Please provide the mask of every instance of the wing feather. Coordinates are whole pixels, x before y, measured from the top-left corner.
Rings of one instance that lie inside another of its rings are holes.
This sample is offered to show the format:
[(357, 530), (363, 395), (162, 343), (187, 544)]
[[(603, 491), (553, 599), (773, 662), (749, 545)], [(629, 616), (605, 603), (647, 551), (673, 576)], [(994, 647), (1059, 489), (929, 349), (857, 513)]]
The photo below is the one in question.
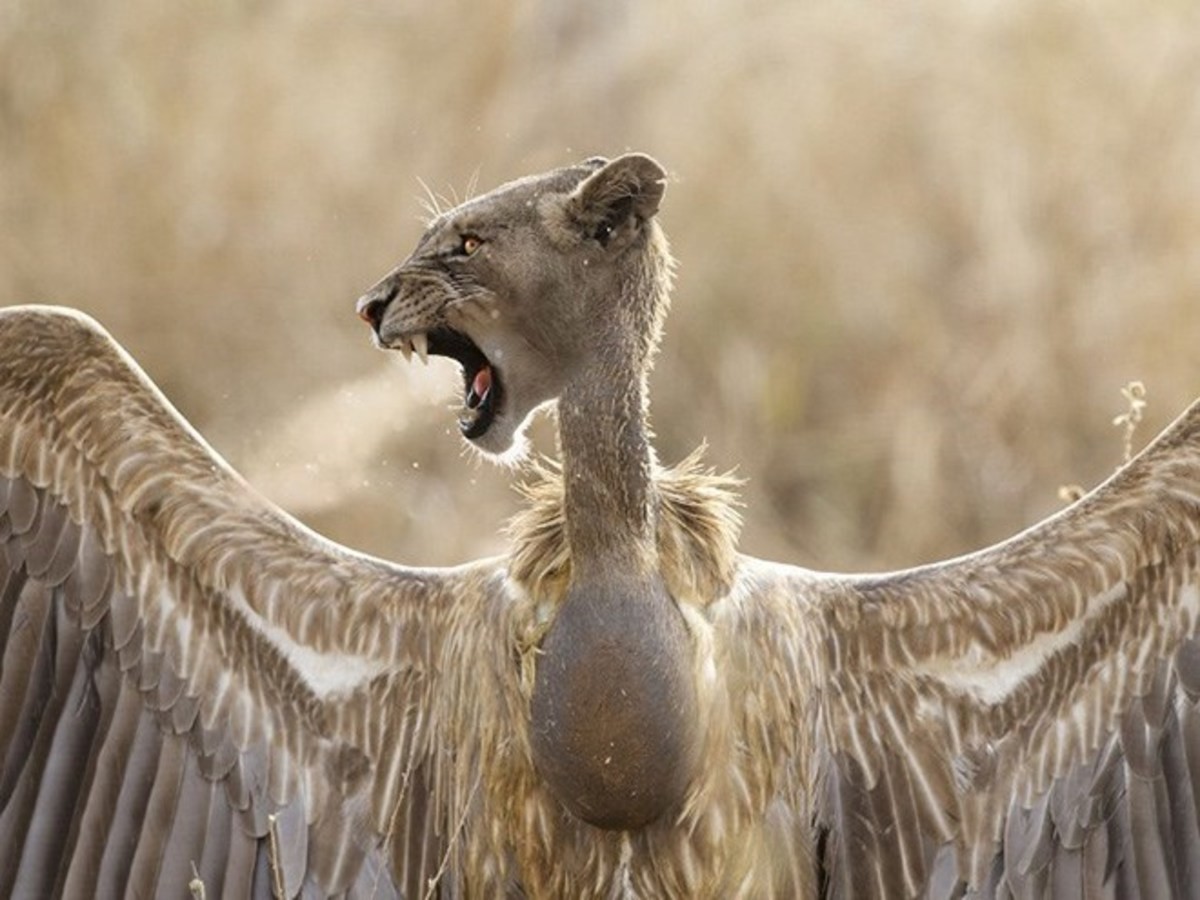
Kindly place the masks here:
[[(63, 661), (72, 654), (77, 662), (58, 715), (49, 709), (33, 752), (40, 755), (49, 745), (64, 750), (46, 759), (33, 813), (25, 839), (25, 854), (49, 861), (60, 858), (76, 834), (77, 809), (75, 799), (88, 775), (87, 766), (79, 764), (90, 757), (91, 737), (101, 718), (101, 708), (95, 697), (91, 671), (96, 654), (94, 643), (89, 637), (82, 648), (74, 640), (60, 641), (57, 648)], [(22, 865), (25, 870), (39, 870), (44, 877), (52, 879), (58, 868), (40, 862), (35, 865)], [(45, 896), (49, 891), (51, 883), (40, 883), (28, 892), (28, 896)], [(61, 632), (62, 622), (60, 613), (57, 627)]]
[[(822, 877), (832, 896), (976, 896), (1194, 896), (1200, 889), (1200, 705), (1200, 407), (1198, 403), (1109, 481), (1074, 505), (1001, 545), (944, 563), (876, 577), (823, 575), (744, 559), (739, 615), (756, 623), (754, 638), (766, 656), (755, 664), (784, 685), (802, 721), (811, 716), (818, 724), (810, 765), (827, 780), (824, 792), (789, 799), (807, 807), (826, 837)], [(784, 626), (801, 638), (790, 645), (766, 637)], [(800, 658), (808, 668), (800, 679), (782, 674)]]
[(500, 563), (492, 560), (453, 570), (405, 569), (352, 553), (319, 538), (259, 497), (185, 424), (111, 338), (81, 315), (39, 308), (0, 310), (0, 896), (179, 894), (197, 876), (211, 896), (355, 894), (423, 896), (442, 859), (462, 808), (449, 807), (459, 770), (445, 771), (434, 705), (454, 713), (458, 686), (442, 684), (447, 652), (466, 667), (478, 646), (459, 634), (452, 649), (444, 639), (453, 628), (507, 602)]
[(98, 698), (110, 698), (116, 694), (116, 702), (102, 702), (100, 720), (93, 730), (93, 739), (88, 761), (88, 777), (77, 793), (82, 799), (77, 808), (77, 835), (65, 873), (64, 892), (66, 896), (82, 896), (96, 884), (122, 782), (112, 774), (122, 765), (133, 739), (141, 711), (141, 704), (135, 689), (123, 680), (111, 656), (101, 656), (96, 669), (96, 692)]
[[(128, 743), (122, 742), (112, 768), (104, 773), (104, 778), (114, 780), (115, 802), (110, 812), (111, 817), (97, 880), (97, 896), (116, 896), (123, 895), (140, 841), (142, 824), (162, 753), (163, 735), (149, 715), (139, 708), (132, 722), (131, 733), (126, 736)], [(134, 688), (127, 691), (132, 698)]]

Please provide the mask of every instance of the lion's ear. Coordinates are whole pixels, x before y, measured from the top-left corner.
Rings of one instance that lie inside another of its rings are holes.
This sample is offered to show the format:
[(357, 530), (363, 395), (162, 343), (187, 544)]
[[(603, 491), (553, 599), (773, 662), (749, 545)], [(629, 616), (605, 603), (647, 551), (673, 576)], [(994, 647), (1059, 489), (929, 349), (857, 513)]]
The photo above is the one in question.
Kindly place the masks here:
[(582, 182), (569, 197), (566, 205), (569, 218), (581, 232), (581, 237), (596, 241), (605, 247), (623, 245), (657, 213), (666, 189), (666, 172), (655, 160), (645, 154), (631, 153), (605, 163)]

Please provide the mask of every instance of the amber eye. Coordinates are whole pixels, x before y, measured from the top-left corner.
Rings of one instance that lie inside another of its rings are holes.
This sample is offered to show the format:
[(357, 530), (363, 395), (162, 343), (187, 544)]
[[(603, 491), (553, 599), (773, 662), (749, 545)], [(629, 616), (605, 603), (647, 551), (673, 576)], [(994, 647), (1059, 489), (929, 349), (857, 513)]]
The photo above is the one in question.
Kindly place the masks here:
[(461, 239), (460, 251), (464, 255), (469, 256), (476, 252), (482, 244), (482, 240), (476, 236), (472, 235), (464, 235)]

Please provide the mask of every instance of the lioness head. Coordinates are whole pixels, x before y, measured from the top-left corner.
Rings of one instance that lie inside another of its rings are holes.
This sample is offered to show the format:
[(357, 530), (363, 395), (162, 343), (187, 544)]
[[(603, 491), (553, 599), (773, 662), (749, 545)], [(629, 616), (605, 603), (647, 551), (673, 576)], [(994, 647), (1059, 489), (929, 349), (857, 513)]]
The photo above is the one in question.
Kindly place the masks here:
[[(412, 355), (442, 355), (458, 360), (463, 372), (463, 405), (457, 422), (464, 437), (492, 455), (511, 451), (534, 410), (559, 396), (572, 378), (601, 377), (598, 368), (625, 336), (644, 358), (653, 350), (665, 308), (669, 265), (665, 244), (653, 220), (665, 190), (665, 171), (648, 156), (630, 153), (612, 161), (597, 159), (514, 181), (438, 216), (428, 227), (411, 256), (358, 300), (357, 311), (372, 327), (377, 345)], [(637, 290), (647, 279), (662, 282), (661, 290)]]

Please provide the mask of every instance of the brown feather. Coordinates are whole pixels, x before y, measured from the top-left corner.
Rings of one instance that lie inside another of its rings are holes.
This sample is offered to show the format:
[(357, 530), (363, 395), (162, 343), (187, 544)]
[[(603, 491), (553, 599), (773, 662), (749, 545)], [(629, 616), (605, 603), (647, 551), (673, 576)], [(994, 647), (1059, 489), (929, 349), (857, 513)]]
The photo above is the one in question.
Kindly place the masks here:
[(25, 565), (28, 575), (53, 587), (53, 583), (45, 577), (69, 522), (66, 507), (60, 504), (46, 500), (38, 504), (38, 512), (35, 523), (23, 536)]
[[(665, 183), (656, 163), (637, 155), (543, 175), (565, 200), (550, 223), (561, 242), (601, 203), (643, 209), (639, 267), (626, 281), (638, 332), (629, 346), (601, 347), (629, 390), (606, 406), (602, 379), (562, 403), (567, 470), (595, 457), (586, 439), (620, 424), (630, 456), (582, 491), (544, 466), (511, 528), (512, 554), (450, 570), (413, 570), (365, 558), (324, 541), (256, 495), (208, 448), (106, 334), (82, 315), (32, 308), (0, 313), (0, 889), (51, 889), (32, 861), (60, 859), (64, 887), (108, 894), (179, 892), (197, 856), (209, 889), (230, 896), (336, 892), (556, 896), (812, 896), (821, 885), (836, 897), (1082, 890), (1157, 897), (1184, 890), (1198, 843), (1200, 547), (1200, 405), (1192, 408), (1142, 454), (1085, 499), (1007, 542), (948, 563), (871, 577), (821, 575), (737, 556), (734, 482), (700, 469), (697, 455), (671, 470), (654, 463), (641, 393), (666, 304), (670, 258), (652, 217)], [(687, 630), (669, 659), (697, 699), (671, 722), (695, 728), (695, 769), (650, 825), (625, 832), (592, 828), (566, 813), (531, 761), (529, 720), (543, 640), (576, 576), (604, 580), (601, 549), (662, 581)], [(607, 490), (628, 532), (601, 515)], [(96, 703), (73, 720), (66, 703)]]
[(1173, 887), (1175, 882), (1164, 838), (1161, 804), (1165, 798), (1158, 795), (1155, 781), (1140, 777), (1135, 773), (1131, 773), (1127, 780), (1128, 804), (1130, 823), (1130, 835), (1131, 863), (1142, 897), (1168, 897), (1174, 895)]
[[(215, 896), (222, 887), (226, 873), (230, 873), (236, 864), (232, 858), (234, 840), (240, 835), (223, 786), (206, 778), (200, 778), (196, 782), (206, 784), (210, 792), (207, 807), (207, 817), (198, 820), (203, 836), (203, 852), (187, 861), (195, 864), (195, 875), (205, 887), (207, 896)], [(192, 881), (193, 873), (189, 868), (187, 881)], [(179, 812), (183, 814), (188, 808), (181, 804)]]
[[(0, 316), (0, 341), (25, 348), (22, 378), (0, 377), (0, 437), (6, 461), (0, 517), (4, 530), (0, 618), (5, 626), (0, 719), (15, 726), (4, 735), (0, 832), (8, 854), (20, 853), (20, 843), (6, 839), (33, 804), (41, 822), (55, 819), (56, 802), (37, 800), (37, 771), (22, 761), (38, 735), (21, 709), (45, 706), (40, 693), (59, 683), (65, 696), (71, 679), (51, 671), (53, 650), (27, 620), (32, 612), (44, 623), (57, 604), (73, 618), (59, 637), (67, 661), (85, 632), (107, 633), (114, 666), (100, 665), (124, 686), (106, 680), (105, 727), (80, 718), (77, 753), (94, 760), (86, 778), (63, 780), (54, 797), (75, 793), (80, 826), (70, 862), (63, 868), (64, 886), (90, 884), (120, 893), (126, 882), (154, 891), (158, 878), (177, 875), (194, 839), (179, 829), (208, 810), (192, 782), (194, 765), (218, 780), (235, 771), (245, 776), (230, 788), (250, 814), (251, 844), (235, 838), (242, 814), (221, 803), (232, 828), (214, 822), (215, 832), (231, 834), (226, 851), (214, 851), (209, 881), (235, 857), (256, 860), (268, 815), (285, 805), (288, 887), (325, 882), (327, 874), (310, 868), (307, 851), (308, 819), (324, 818), (334, 836), (355, 825), (337, 811), (351, 799), (322, 788), (313, 800), (327, 806), (315, 813), (296, 802), (302, 783), (317, 784), (324, 766), (322, 744), (328, 712), (283, 650), (310, 622), (326, 622), (319, 652), (361, 658), (374, 673), (387, 673), (404, 655), (436, 652), (437, 641), (379, 641), (372, 634), (396, 634), (426, 597), (463, 573), (413, 573), (346, 553), (314, 537), (257, 498), (181, 422), (128, 360), (91, 324), (71, 316), (24, 311)], [(295, 562), (276, 569), (312, 601), (276, 606), (275, 593), (245, 566), (272, 553), (290, 556)], [(30, 576), (63, 585), (62, 595), (41, 596)], [(365, 861), (384, 839), (367, 835), (355, 858)], [(229, 553), (242, 540), (260, 541), (260, 553)], [(345, 787), (361, 796), (372, 784), (362, 778)], [(122, 407), (120, 418), (96, 413), (114, 401)], [(185, 738), (163, 743), (162, 728)], [(395, 752), (377, 741), (373, 753)], [(61, 766), (77, 755), (50, 758)], [(127, 689), (130, 678), (145, 694)], [(170, 750), (161, 767), (152, 761)], [(422, 827), (438, 827), (432, 815)]]
[[(32, 817), (26, 825), (27, 833), (20, 872), (14, 890), (14, 896), (43, 896), (51, 893), (56, 879), (64, 874), (63, 861), (73, 855), (72, 842), (77, 833), (76, 820), (81, 810), (77, 809), (76, 798), (87, 777), (92, 737), (101, 717), (101, 709), (92, 684), (95, 649), (82, 647), (82, 652), (68, 640), (60, 643), (60, 650), (74, 657), (78, 663), (54, 722), (47, 718), (43, 726), (49, 739), (40, 741), (34, 752), (37, 758), (45, 760)], [(22, 776), (32, 783), (33, 774), (31, 765)], [(60, 606), (59, 632), (63, 632), (62, 611)], [(62, 690), (66, 683), (56, 679), (57, 689)], [(88, 640), (93, 645), (98, 643), (99, 634)]]
[(37, 725), (48, 694), (52, 652), (49, 627), (53, 620), (49, 594), (38, 582), (23, 582), (8, 593), (12, 609), (4, 646), (4, 663), (0, 673), (0, 752), (0, 805), (6, 805), (16, 789), (36, 736)]
[(77, 836), (65, 873), (64, 896), (81, 896), (96, 885), (122, 782), (123, 763), (143, 713), (140, 697), (131, 684), (123, 679), (111, 655), (103, 655), (97, 665), (97, 694), (103, 709), (102, 719), (94, 730), (85, 800), (77, 811)]
[[(81, 535), (74, 566), (65, 581), (65, 599), (70, 607), (78, 609), (81, 614), (97, 611), (103, 614), (112, 585), (112, 572), (107, 558), (94, 530), (84, 529)], [(81, 625), (87, 630), (91, 630), (98, 623), (99, 615), (83, 618)]]
[(183, 740), (176, 738), (170, 740), (181, 747), (182, 767), (175, 796), (162, 803), (170, 818), (165, 826), (160, 860), (155, 873), (154, 882), (158, 885), (186, 885), (193, 876), (193, 864), (201, 862), (210, 836), (207, 830), (211, 805), (220, 801), (221, 787), (203, 778), (193, 755), (187, 752)]
[(1111, 856), (1108, 845), (1109, 827), (1097, 827), (1086, 834), (1081, 875), (1081, 884), (1083, 896), (1089, 898), (1111, 897), (1113, 888), (1109, 866)]
[(38, 507), (38, 493), (31, 483), (21, 477), (10, 481), (7, 502), (7, 511), (13, 534), (20, 535), (27, 533), (34, 523), (37, 515)]
[(1084, 885), (1083, 874), (1083, 856), (1080, 848), (1070, 848), (1063, 844), (1058, 844), (1055, 848), (1053, 857), (1050, 863), (1051, 878), (1048, 884), (1048, 895), (1056, 900), (1071, 900), (1075, 898), (1086, 900), (1086, 896), (1083, 892)]
[(298, 795), (291, 803), (274, 813), (270, 824), (275, 840), (267, 842), (272, 854), (273, 866), (277, 867), (285, 896), (292, 897), (299, 893), (308, 861), (308, 824), (305, 818), (305, 806)]
[[(658, 555), (668, 589), (679, 602), (705, 604), (728, 593), (737, 567), (736, 542), (740, 526), (736, 478), (702, 467), (703, 447), (672, 468), (658, 468), (654, 475), (658, 512)], [(533, 479), (519, 486), (527, 505), (511, 520), (508, 530), (514, 549), (509, 562), (510, 577), (540, 599), (558, 600), (570, 576), (570, 549), (565, 524), (562, 470), (550, 461), (535, 468)]]
[(230, 847), (223, 870), (206, 869), (212, 873), (204, 882), (213, 896), (228, 897), (253, 897), (252, 888), (256, 871), (256, 861), (260, 853), (265, 854), (265, 850), (257, 839), (251, 836), (235, 825), (230, 830)]
[(113, 778), (117, 788), (104, 850), (96, 882), (96, 896), (116, 896), (124, 893), (135, 854), (139, 846), (147, 804), (155, 779), (163, 742), (162, 736), (150, 713), (140, 708), (136, 714), (127, 743), (122, 741), (124, 752), (114, 756)]

